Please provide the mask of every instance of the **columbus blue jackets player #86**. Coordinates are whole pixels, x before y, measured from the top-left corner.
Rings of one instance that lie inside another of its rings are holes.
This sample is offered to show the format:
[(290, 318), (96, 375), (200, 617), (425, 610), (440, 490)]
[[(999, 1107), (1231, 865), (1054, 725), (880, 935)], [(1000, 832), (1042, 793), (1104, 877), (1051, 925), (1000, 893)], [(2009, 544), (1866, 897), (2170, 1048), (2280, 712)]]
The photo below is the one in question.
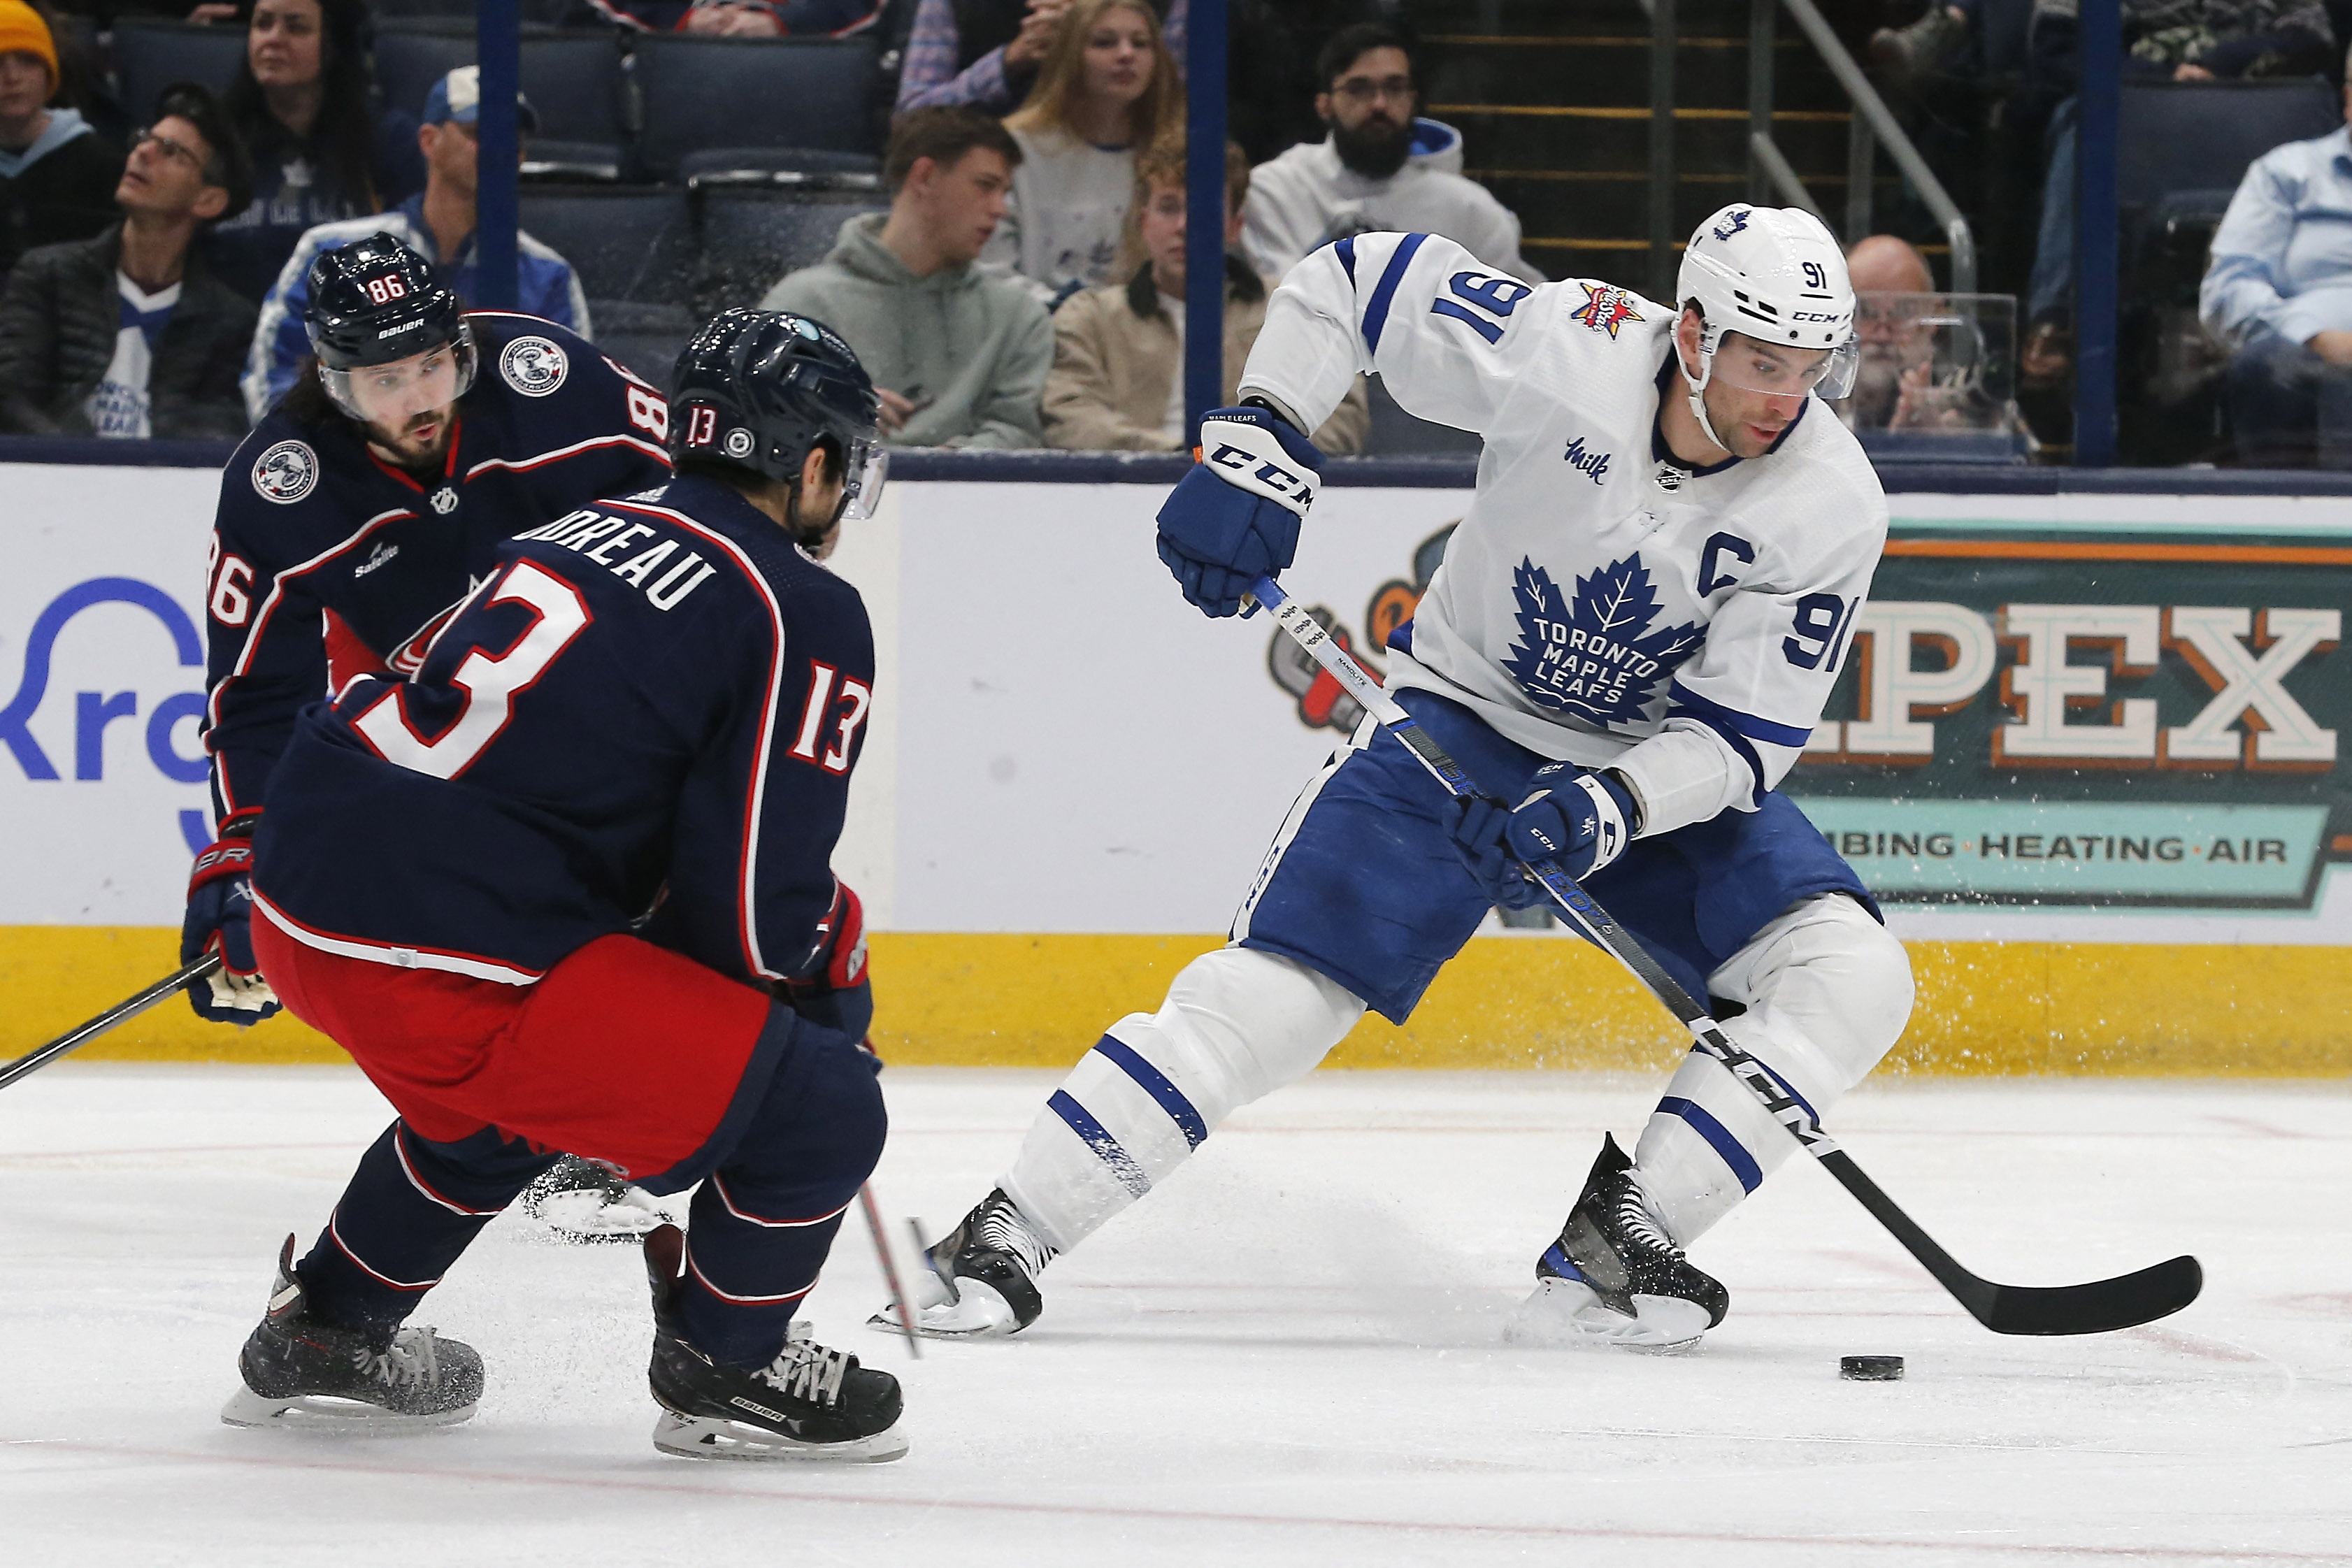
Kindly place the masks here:
[(377, 235), (321, 254), (310, 267), (307, 329), (314, 354), (300, 380), (245, 439), (225, 470), (207, 571), (207, 743), (219, 840), (197, 859), (184, 935), (183, 963), (220, 946), (225, 970), (189, 989), (199, 1014), (248, 1024), (277, 1008), (247, 943), (250, 838), (299, 710), (341, 681), (371, 669), (415, 670), (432, 629), (488, 572), (499, 541), (604, 495), (627, 494), (667, 480), (665, 400), (565, 329), (533, 317), (464, 310), (427, 262), (389, 235)]
[(246, 1345), (232, 1424), (441, 1423), (470, 1416), (483, 1383), (478, 1354), (404, 1321), (485, 1225), (563, 1150), (598, 1162), (659, 1196), (693, 1188), (689, 1239), (667, 1224), (649, 1233), (657, 1447), (684, 1457), (886, 1459), (905, 1452), (896, 1381), (788, 1331), (884, 1139), (858, 903), (828, 869), (872, 702), (873, 638), (859, 594), (821, 564), (843, 522), (875, 498), (876, 392), (842, 340), (800, 318), (738, 310), (707, 325), (680, 359), (670, 433), (679, 476), (659, 492), (589, 503), (499, 546), (480, 588), (433, 639), (415, 674), (364, 674), (304, 712), (278, 765), (257, 841), (255, 949), (289, 1008), (342, 1045), (398, 1111), (299, 1263), (289, 1237), (269, 1312)]
[[(1042, 1311), (1039, 1270), (1171, 1175), (1232, 1110), (1309, 1071), (1370, 1008), (1400, 1024), (1493, 904), (1524, 908), (1544, 898), (1521, 862), (1553, 858), (1695, 994), (1713, 998), (1725, 1031), (1816, 1113), (1853, 1086), (1896, 1040), (1913, 1001), (1908, 963), (1858, 879), (1776, 788), (1798, 758), (1837, 676), (1884, 542), (1887, 511), (1874, 475), (1847, 430), (1814, 404), (1851, 383), (1853, 296), (1834, 239), (1805, 213), (1733, 204), (1692, 235), (1672, 305), (1586, 278), (1529, 287), (1436, 235), (1368, 233), (1322, 247), (1294, 267), (1275, 296), (1240, 383), (1244, 403), (1202, 422), (1203, 457), (1160, 510), (1159, 549), (1190, 601), (1213, 617), (1235, 614), (1250, 584), (1288, 564), (1322, 465), (1307, 439), (1360, 372), (1377, 371), (1408, 412), (1484, 434), (1476, 494), (1413, 618), (1391, 638), (1391, 683), (1415, 720), (1496, 798), (1460, 805), (1370, 717), (1299, 793), (1234, 921), (1231, 944), (1181, 970), (1160, 1011), (1118, 1019), (1052, 1096), (998, 1186), (933, 1249), (923, 1324), (935, 1334), (1015, 1332)], [(1793, 1140), (1720, 1064), (1696, 1052), (1679, 1069), (1628, 1159), (1608, 1137), (1516, 1323), (1532, 1339), (1689, 1344), (1723, 1318), (1728, 1293), (1683, 1255), (1793, 1149)]]

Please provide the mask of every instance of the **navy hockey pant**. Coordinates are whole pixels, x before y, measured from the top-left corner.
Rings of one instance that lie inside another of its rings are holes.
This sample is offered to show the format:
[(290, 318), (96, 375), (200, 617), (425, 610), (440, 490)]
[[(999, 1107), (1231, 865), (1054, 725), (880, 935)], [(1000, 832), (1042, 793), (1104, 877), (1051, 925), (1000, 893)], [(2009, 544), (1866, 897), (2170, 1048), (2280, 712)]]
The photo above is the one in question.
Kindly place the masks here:
[[(781, 1350), (793, 1312), (813, 1286), (843, 1216), (878, 1158), (887, 1127), (875, 1060), (849, 1039), (706, 969), (631, 938), (607, 938), (559, 965), (535, 987), (520, 988), (350, 959), (296, 942), (265, 922), (256, 932), (260, 961), (290, 1009), (343, 1043), (404, 1113), (368, 1152), (299, 1273), (316, 1310), (331, 1321), (384, 1331), (405, 1318), (489, 1220), (564, 1150), (614, 1166), (656, 1196), (702, 1183), (689, 1207), (688, 1273), (678, 1324), (691, 1343), (719, 1361), (762, 1364)], [(576, 1030), (570, 1082), (556, 1089), (544, 1062), (523, 1069), (500, 1058), (548, 1049), (547, 1034), (524, 1015), (542, 1006)], [(604, 1118), (576, 1081), (611, 1068), (614, 1029), (635, 1029), (632, 1079), (603, 1085), (620, 1103)], [(465, 1055), (475, 1066), (433, 1101), (418, 1093), (417, 1065)], [(680, 1082), (709, 1084), (730, 1061), (735, 1078), (722, 1098), (680, 1093)], [(665, 1143), (688, 1151), (664, 1169), (625, 1163)], [(496, 1099), (534, 1083), (551, 1090), (500, 1107)], [(672, 985), (665, 1009), (646, 987)], [(665, 1122), (646, 1107), (686, 1106)], [(602, 1139), (600, 1121), (621, 1129)]]

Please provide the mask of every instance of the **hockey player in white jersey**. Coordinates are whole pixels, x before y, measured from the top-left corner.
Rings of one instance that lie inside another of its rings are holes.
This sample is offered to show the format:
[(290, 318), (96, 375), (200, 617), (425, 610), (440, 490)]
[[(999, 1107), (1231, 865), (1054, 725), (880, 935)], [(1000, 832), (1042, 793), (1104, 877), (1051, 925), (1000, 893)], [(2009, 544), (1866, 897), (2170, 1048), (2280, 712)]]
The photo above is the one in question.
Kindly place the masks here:
[[(1050, 1098), (998, 1187), (930, 1251), (920, 1327), (938, 1336), (1018, 1332), (1042, 1311), (1039, 1271), (1172, 1173), (1230, 1112), (1309, 1071), (1370, 1008), (1400, 1024), (1490, 908), (1541, 902), (1521, 862), (1551, 856), (1696, 995), (1710, 997), (1725, 1031), (1819, 1114), (1863, 1078), (1899, 1038), (1914, 998), (1907, 959), (1856, 876), (1777, 787), (1798, 758), (1841, 668), (1885, 536), (1885, 497), (1855, 439), (1813, 399), (1843, 397), (1853, 374), (1853, 289), (1831, 234), (1803, 212), (1732, 204), (1693, 234), (1672, 308), (1591, 279), (1529, 287), (1436, 235), (1364, 234), (1308, 255), (1277, 289), (1240, 385), (1244, 404), (1206, 417), (1198, 465), (1160, 512), (1160, 550), (1191, 601), (1212, 616), (1235, 614), (1251, 582), (1288, 565), (1321, 465), (1302, 432), (1318, 427), (1360, 372), (1378, 371), (1408, 412), (1485, 435), (1475, 496), (1414, 616), (1390, 639), (1389, 684), (1420, 725), (1497, 798), (1460, 805), (1369, 716), (1301, 791), (1234, 920), (1230, 945), (1187, 966), (1159, 1011), (1118, 1020)], [(1688, 1344), (1723, 1319), (1728, 1293), (1683, 1254), (1791, 1153), (1795, 1141), (1718, 1062), (1696, 1051), (1683, 1061), (1627, 1158), (1609, 1135), (1513, 1326), (1524, 1337), (1661, 1347)]]

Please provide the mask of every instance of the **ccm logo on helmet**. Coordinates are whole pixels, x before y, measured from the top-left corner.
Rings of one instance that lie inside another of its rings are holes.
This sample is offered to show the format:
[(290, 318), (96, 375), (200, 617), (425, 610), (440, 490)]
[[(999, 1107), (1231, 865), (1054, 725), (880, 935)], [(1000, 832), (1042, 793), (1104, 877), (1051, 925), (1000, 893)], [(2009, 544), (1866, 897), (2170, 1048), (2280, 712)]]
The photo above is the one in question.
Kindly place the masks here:
[(1843, 319), (1843, 313), (1820, 313), (1796, 312), (1791, 315), (1791, 320), (1802, 322), (1834, 322)]

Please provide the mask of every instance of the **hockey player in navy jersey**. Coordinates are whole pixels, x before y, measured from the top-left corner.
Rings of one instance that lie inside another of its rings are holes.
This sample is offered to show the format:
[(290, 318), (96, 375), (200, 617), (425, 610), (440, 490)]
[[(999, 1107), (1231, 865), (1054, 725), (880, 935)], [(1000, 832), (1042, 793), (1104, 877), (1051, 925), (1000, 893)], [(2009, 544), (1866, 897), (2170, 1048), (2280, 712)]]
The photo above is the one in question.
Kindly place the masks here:
[[(426, 634), (485, 573), (498, 542), (594, 498), (656, 486), (668, 478), (665, 400), (568, 329), (533, 316), (465, 311), (423, 256), (383, 234), (321, 254), (310, 267), (305, 325), (314, 354), (298, 383), (247, 436), (226, 468), (208, 568), (207, 745), (212, 753), (216, 841), (194, 861), (183, 936), (183, 964), (217, 946), (224, 966), (187, 990), (204, 1018), (247, 1026), (277, 1011), (277, 1000), (251, 956), (247, 894), (252, 832), (266, 802), (271, 771), (300, 707), (365, 669), (413, 669)], [(594, 1168), (566, 1161), (534, 1189), (528, 1207), (573, 1239), (626, 1239), (661, 1218), (650, 1205)]]
[(218, 947), (225, 966), (188, 989), (196, 1012), (211, 1020), (250, 1025), (278, 1007), (251, 956), (246, 893), (252, 835), (299, 711), (354, 674), (372, 669), (414, 670), (425, 636), (488, 570), (499, 542), (600, 496), (629, 494), (668, 479), (665, 400), (569, 330), (533, 316), (465, 311), (424, 257), (385, 235), (322, 253), (311, 267), (306, 324), (314, 356), (295, 386), (245, 438), (225, 470), (208, 563), (206, 747), (212, 755), (216, 841), (197, 857), (184, 929), (183, 963)]
[(896, 1380), (788, 1330), (884, 1140), (858, 902), (828, 869), (872, 698), (872, 635), (859, 594), (821, 564), (845, 517), (863, 517), (879, 493), (876, 393), (849, 348), (811, 321), (768, 312), (730, 311), (700, 331), (680, 360), (668, 433), (678, 476), (661, 492), (583, 506), (498, 548), (477, 591), (430, 643), (415, 674), (363, 674), (305, 712), (277, 765), (255, 845), (255, 955), (288, 1007), (343, 1046), (398, 1110), (299, 1263), (289, 1237), (268, 1312), (239, 1358), (245, 1385), (223, 1413), (233, 1425), (291, 1424), (340, 1413), (380, 1424), (447, 1423), (472, 1414), (484, 1375), (474, 1350), (404, 1322), (480, 1229), (562, 1150), (596, 1161), (659, 1196), (694, 1186), (688, 1237), (665, 1225), (646, 1239), (656, 1323), (650, 1373), (661, 1449), (688, 1457), (888, 1459), (905, 1451)]
[[(1808, 214), (1735, 204), (1706, 221), (1688, 243), (1673, 306), (1590, 279), (1529, 287), (1436, 235), (1368, 233), (1323, 247), (1297, 265), (1276, 294), (1240, 384), (1244, 403), (1203, 421), (1205, 453), (1160, 512), (1159, 550), (1192, 602), (1212, 616), (1234, 615), (1255, 580), (1287, 567), (1322, 465), (1307, 439), (1359, 372), (1377, 371), (1407, 411), (1485, 435), (1476, 494), (1412, 620), (1390, 637), (1389, 683), (1415, 720), (1496, 798), (1461, 806), (1369, 716), (1295, 801), (1234, 924), (1231, 945), (1186, 967), (1159, 1011), (1118, 1020), (1051, 1098), (997, 1188), (931, 1250), (923, 1326), (940, 1335), (1017, 1332), (1042, 1311), (1038, 1271), (1174, 1171), (1231, 1111), (1308, 1071), (1370, 1008), (1400, 1025), (1491, 906), (1528, 907), (1546, 898), (1522, 865), (1549, 856), (1591, 892), (1695, 995), (1712, 997), (1725, 1032), (1818, 1113), (1863, 1079), (1898, 1038), (1913, 1001), (1908, 960), (1855, 875), (1777, 788), (1798, 758), (1836, 677), (1884, 542), (1887, 512), (1877, 479), (1852, 436), (1812, 399), (1843, 397), (1853, 374), (1853, 291), (1833, 238)], [(1795, 1147), (1763, 1105), (1710, 1056), (1686, 1057), (1628, 1157), (1609, 1136), (1512, 1327), (1528, 1339), (1662, 1347), (1691, 1343), (1724, 1318), (1729, 1295), (1684, 1254)]]

